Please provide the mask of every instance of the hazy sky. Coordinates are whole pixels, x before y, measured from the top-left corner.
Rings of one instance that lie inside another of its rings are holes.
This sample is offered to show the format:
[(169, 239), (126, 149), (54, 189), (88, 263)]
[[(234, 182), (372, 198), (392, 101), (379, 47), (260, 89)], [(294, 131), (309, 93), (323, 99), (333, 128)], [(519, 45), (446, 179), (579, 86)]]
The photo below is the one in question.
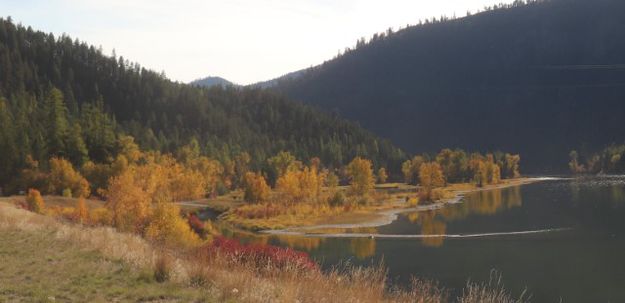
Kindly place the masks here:
[(359, 37), (369, 37), (390, 27), (395, 29), (435, 16), (464, 16), (468, 10), (473, 11), (498, 3), (512, 1), (490, 0), (237, 0), (0, 0), (0, 12), (4, 17), (11, 16), (13, 20), (40, 30), (57, 34), (66, 33), (75, 38), (103, 48), (108, 55), (114, 48), (117, 54), (156, 71), (163, 71), (172, 79), (186, 82), (209, 75), (218, 75), (242, 85), (277, 77), (286, 73), (318, 64), (336, 55), (338, 51), (354, 44)]

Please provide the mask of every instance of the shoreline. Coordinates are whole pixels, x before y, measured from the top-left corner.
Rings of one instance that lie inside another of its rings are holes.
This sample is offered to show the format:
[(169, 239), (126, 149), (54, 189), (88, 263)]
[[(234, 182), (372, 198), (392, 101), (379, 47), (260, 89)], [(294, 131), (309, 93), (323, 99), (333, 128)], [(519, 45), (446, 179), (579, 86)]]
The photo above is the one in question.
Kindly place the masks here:
[[(388, 225), (397, 220), (400, 214), (410, 212), (416, 212), (440, 209), (449, 204), (456, 204), (461, 202), (465, 195), (477, 192), (525, 185), (538, 182), (558, 179), (549, 177), (534, 177), (530, 178), (521, 178), (509, 180), (509, 183), (503, 184), (492, 185), (484, 187), (467, 190), (457, 190), (453, 191), (454, 197), (447, 198), (433, 204), (406, 208), (397, 208), (379, 211), (374, 214), (379, 218), (365, 220), (362, 222), (354, 223), (318, 224), (316, 225), (291, 227), (283, 229), (269, 230), (262, 230), (260, 233), (272, 235), (307, 236), (315, 236), (315, 234), (306, 233), (309, 231), (324, 229), (341, 229), (372, 228)], [(367, 234), (367, 237), (374, 237), (374, 234)]]

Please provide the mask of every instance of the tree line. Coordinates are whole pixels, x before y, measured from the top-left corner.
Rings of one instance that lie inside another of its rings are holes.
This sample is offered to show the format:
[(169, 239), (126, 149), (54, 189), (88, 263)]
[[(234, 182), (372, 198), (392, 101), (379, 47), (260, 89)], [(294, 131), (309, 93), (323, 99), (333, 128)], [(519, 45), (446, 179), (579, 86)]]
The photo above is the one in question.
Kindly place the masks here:
[(570, 160), (568, 164), (570, 172), (574, 174), (620, 174), (625, 173), (625, 144), (614, 144), (604, 148), (603, 150), (593, 153), (579, 153), (575, 150), (571, 151), (569, 155)]
[(104, 55), (100, 49), (64, 35), (59, 37), (16, 24), (9, 18), (0, 20), (0, 132), (0, 186), (10, 193), (10, 181), (21, 170), (28, 167), (28, 155), (42, 168), (49, 169), (49, 158), (62, 156), (78, 168), (89, 162), (108, 165), (114, 162), (119, 153), (118, 141), (124, 136), (131, 136), (142, 149), (172, 153), (193, 140), (197, 141), (201, 154), (217, 159), (223, 164), (237, 161), (237, 156), (246, 152), (251, 166), (258, 169), (265, 165), (266, 158), (282, 150), (288, 150), (300, 158), (307, 159), (315, 156), (336, 167), (343, 165), (356, 156), (368, 157), (378, 165), (398, 167), (405, 158), (405, 154), (386, 140), (381, 139), (357, 125), (332, 114), (322, 112), (311, 107), (288, 99), (281, 95), (260, 89), (225, 87), (202, 88), (170, 81), (163, 74), (150, 71), (115, 54), (111, 56)]

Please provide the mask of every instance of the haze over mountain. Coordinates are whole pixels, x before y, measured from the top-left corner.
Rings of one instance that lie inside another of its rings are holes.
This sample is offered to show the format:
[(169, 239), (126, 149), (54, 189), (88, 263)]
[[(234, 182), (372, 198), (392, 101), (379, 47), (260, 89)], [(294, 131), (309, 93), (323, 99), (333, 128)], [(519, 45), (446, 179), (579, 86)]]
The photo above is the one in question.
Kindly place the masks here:
[(410, 152), (431, 152), (447, 146), (456, 146), (471, 150), (487, 150), (500, 149), (521, 153), (525, 169), (534, 172), (557, 172), (565, 170), (568, 152), (572, 149), (591, 151), (603, 145), (625, 141), (625, 0), (551, 0), (526, 3), (517, 2), (513, 5), (453, 20), (431, 21), (396, 32), (376, 35), (369, 41), (360, 40), (356, 48), (305, 72), (298, 77), (279, 81), (276, 89), (298, 99), (358, 121), (366, 128), (392, 141)]

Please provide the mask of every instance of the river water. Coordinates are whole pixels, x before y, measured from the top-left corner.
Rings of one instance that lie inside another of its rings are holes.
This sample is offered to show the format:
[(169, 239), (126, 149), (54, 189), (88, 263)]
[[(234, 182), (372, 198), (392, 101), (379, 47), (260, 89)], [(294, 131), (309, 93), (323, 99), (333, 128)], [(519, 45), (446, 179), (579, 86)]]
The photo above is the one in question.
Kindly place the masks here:
[[(436, 280), (454, 294), (458, 293), (468, 281), (487, 281), (494, 269), (502, 274), (506, 289), (519, 296), (524, 290), (533, 297), (531, 302), (625, 302), (625, 176), (573, 179), (555, 179), (521, 186), (470, 193), (460, 203), (449, 205), (441, 209), (401, 214), (398, 219), (389, 225), (376, 228), (331, 231), (342, 237), (271, 236), (267, 242), (291, 247), (308, 252), (326, 267), (347, 262), (359, 265), (372, 265), (383, 261), (393, 282), (404, 285), (413, 276)], [(368, 234), (380, 234), (373, 238)]]

